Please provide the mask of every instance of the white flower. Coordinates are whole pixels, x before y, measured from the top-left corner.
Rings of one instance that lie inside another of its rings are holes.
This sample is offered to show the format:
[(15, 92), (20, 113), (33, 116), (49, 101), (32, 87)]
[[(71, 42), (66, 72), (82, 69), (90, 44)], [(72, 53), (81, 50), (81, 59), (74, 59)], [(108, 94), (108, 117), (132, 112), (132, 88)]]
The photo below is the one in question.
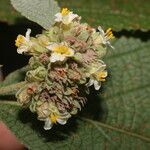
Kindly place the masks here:
[(115, 38), (114, 37), (112, 31), (112, 29), (111, 28), (107, 29), (106, 34), (104, 31), (101, 27), (100, 25), (98, 28), (98, 30), (100, 33), (101, 39), (103, 44), (106, 45), (107, 45), (114, 49), (115, 48), (111, 45), (110, 40), (111, 39)]
[(51, 55), (50, 60), (52, 63), (58, 61), (63, 61), (66, 59), (64, 58), (70, 57), (74, 55), (74, 50), (68, 47), (67, 43), (63, 42), (58, 44), (56, 43), (50, 43), (49, 46), (46, 47), (51, 51), (52, 51)]
[(21, 54), (24, 52), (28, 52), (31, 47), (32, 44), (30, 40), (31, 29), (27, 29), (26, 35), (25, 36), (19, 35), (18, 34), (17, 38), (15, 42), (15, 44), (18, 48), (17, 51), (20, 55)]
[(68, 113), (61, 114), (61, 116), (53, 113), (52, 112), (48, 118), (46, 118), (44, 128), (45, 130), (49, 130), (53, 127), (54, 123), (58, 123), (62, 125), (64, 125), (68, 122), (66, 121), (72, 116)]
[(55, 20), (57, 22), (61, 22), (66, 25), (70, 24), (75, 18), (80, 18), (77, 14), (73, 14), (73, 12), (72, 12), (66, 8), (63, 8), (61, 12), (56, 14), (55, 17), (56, 17)]
[(93, 85), (94, 85), (95, 90), (99, 90), (101, 86), (101, 82), (99, 82), (96, 80), (91, 78), (87, 84), (85, 84), (89, 87)]
[(95, 90), (99, 90), (101, 86), (101, 82), (104, 82), (106, 77), (107, 77), (107, 71), (105, 70), (106, 66), (107, 65), (102, 64), (104, 65), (99, 66), (101, 67), (93, 68), (91, 70), (91, 74), (89, 82), (85, 85), (88, 87), (89, 87), (93, 85), (94, 85)]

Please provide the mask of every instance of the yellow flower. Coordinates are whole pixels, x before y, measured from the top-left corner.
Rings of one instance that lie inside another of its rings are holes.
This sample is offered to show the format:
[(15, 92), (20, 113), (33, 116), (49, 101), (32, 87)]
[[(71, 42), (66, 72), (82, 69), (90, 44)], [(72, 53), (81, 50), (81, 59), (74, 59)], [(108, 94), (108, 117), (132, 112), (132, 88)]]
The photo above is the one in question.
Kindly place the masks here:
[(102, 28), (99, 26), (98, 28), (100, 35), (100, 40), (102, 44), (110, 46), (112, 48), (114, 47), (110, 44), (110, 40), (114, 38), (112, 31), (112, 29), (110, 28), (107, 29), (105, 33)]
[(54, 126), (52, 125), (57, 123), (57, 122), (62, 125), (66, 124), (68, 119), (72, 116), (68, 113), (61, 114), (59, 115), (55, 113), (51, 113), (47, 119), (46, 117), (44, 128), (45, 130), (49, 130)]
[(28, 52), (31, 47), (32, 43), (31, 44), (30, 37), (31, 29), (28, 29), (25, 36), (21, 35), (18, 35), (16, 41), (15, 39), (15, 44), (18, 48), (17, 51), (20, 55), (21, 54), (24, 52)]
[(71, 53), (69, 50), (69, 48), (63, 45), (59, 45), (54, 48), (54, 52), (62, 54), (70, 55)]
[(63, 8), (61, 12), (62, 16), (68, 15), (70, 12), (71, 11), (67, 9), (69, 8)]
[(105, 71), (106, 65), (105, 64), (101, 64), (101, 65), (96, 68), (96, 67), (91, 69), (93, 70), (89, 72), (91, 72), (91, 74), (90, 79), (86, 85), (88, 87), (94, 85), (94, 88), (97, 90), (99, 90), (101, 86), (101, 82), (103, 82), (107, 79), (104, 78), (106, 78), (108, 73), (107, 73), (106, 69)]
[(105, 79), (107, 76), (107, 72), (108, 71), (104, 70), (97, 73), (97, 80), (102, 81), (103, 82), (107, 80)]
[(58, 115), (51, 114), (50, 117), (49, 117), (52, 123), (56, 123), (58, 118)]
[(81, 17), (80, 18), (77, 14), (73, 14), (73, 12), (72, 12), (66, 8), (63, 8), (61, 12), (56, 14), (55, 17), (56, 17), (55, 20), (57, 22), (61, 22), (66, 25), (68, 25), (76, 18), (80, 19)]
[(74, 50), (69, 47), (68, 47), (67, 43), (63, 42), (59, 44), (55, 43), (53, 43), (46, 47), (51, 51), (52, 51), (52, 53), (50, 59), (51, 62), (62, 61), (66, 60), (65, 59), (65, 58), (70, 57), (74, 55)]
[(106, 31), (105, 36), (109, 39), (113, 39), (114, 37), (113, 32), (112, 34), (112, 29), (110, 28), (109, 27)]
[(21, 35), (18, 35), (16, 41), (15, 39), (15, 44), (18, 48), (19, 47), (24, 43), (25, 43), (25, 37)]

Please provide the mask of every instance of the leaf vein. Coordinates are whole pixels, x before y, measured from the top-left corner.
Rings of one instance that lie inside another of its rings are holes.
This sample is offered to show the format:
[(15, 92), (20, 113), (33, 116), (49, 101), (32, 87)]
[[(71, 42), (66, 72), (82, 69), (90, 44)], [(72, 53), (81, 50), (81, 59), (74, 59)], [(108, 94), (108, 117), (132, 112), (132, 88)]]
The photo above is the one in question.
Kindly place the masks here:
[(117, 128), (118, 127), (114, 127), (110, 125), (100, 122), (93, 120), (92, 120), (85, 118), (81, 117), (83, 118), (79, 118), (83, 121), (85, 121), (90, 123), (96, 127), (98, 128), (96, 129), (99, 129), (98, 125), (101, 127), (108, 129), (113, 130), (117, 132), (121, 132), (119, 133), (125, 134), (129, 136), (131, 136), (135, 138), (138, 138), (144, 141), (149, 142), (150, 142), (150, 138), (136, 133), (132, 132)]

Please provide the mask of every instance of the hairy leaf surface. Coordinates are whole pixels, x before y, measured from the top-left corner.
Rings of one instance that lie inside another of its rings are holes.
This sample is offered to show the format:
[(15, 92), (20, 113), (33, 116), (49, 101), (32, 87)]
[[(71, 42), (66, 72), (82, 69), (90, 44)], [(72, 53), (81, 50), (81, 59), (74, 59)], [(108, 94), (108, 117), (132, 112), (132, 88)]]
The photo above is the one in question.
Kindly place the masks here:
[(11, 0), (11, 2), (14, 8), (18, 11), (24, 16), (30, 20), (35, 22), (42, 26), (43, 28), (48, 29), (53, 24), (54, 20), (54, 15), (58, 12), (60, 11), (59, 7), (56, 1), (54, 0), (23, 0)]

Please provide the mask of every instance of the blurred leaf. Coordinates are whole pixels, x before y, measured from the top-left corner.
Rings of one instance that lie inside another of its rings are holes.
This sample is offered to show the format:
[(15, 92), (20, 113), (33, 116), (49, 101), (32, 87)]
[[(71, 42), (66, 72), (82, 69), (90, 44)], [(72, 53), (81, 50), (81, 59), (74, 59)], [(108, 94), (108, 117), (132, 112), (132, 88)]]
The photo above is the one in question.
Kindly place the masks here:
[(8, 22), (10, 24), (14, 24), (16, 21), (16, 19), (22, 18), (19, 13), (17, 13), (11, 5), (10, 2), (10, 0), (0, 0), (0, 21), (3, 22)]
[(13, 84), (23, 81), (25, 77), (25, 75), (28, 69), (28, 66), (25, 66), (25, 67), (18, 69), (8, 75), (3, 82), (0, 82), (0, 87), (1, 87)]
[(8, 97), (6, 98), (10, 98), (8, 99), (12, 98), (11, 96), (13, 96), (13, 98), (14, 99), (16, 92), (22, 87), (26, 85), (26, 81), (21, 81), (23, 82), (19, 82), (11, 84), (7, 86), (2, 86), (0, 89), (0, 100), (7, 97), (6, 96)]
[(77, 0), (69, 0), (69, 2), (66, 0), (58, 0), (58, 1), (62, 7), (67, 7), (71, 9), (78, 14), (81, 15), (84, 20), (85, 21), (94, 26), (96, 26), (100, 25), (106, 28), (112, 27), (114, 29), (112, 30), (131, 29), (150, 29), (150, 17), (149, 0), (145, 0), (144, 2), (140, 0), (135, 0), (137, 1), (131, 0)]
[(0, 99), (4, 97), (5, 96), (9, 96), (9, 97), (13, 95), (15, 95), (16, 91), (18, 91), (19, 88), (20, 90), (20, 86), (22, 86), (26, 83), (20, 81), (24, 81), (26, 72), (27, 72), (28, 68), (28, 66), (24, 66), (26, 67), (23, 67), (14, 71), (7, 76), (6, 77), (4, 81), (2, 82), (0, 82)]
[[(108, 65), (110, 71), (109, 72), (110, 76), (107, 83), (103, 86), (104, 88), (101, 92), (99, 101), (96, 102), (98, 107), (102, 107), (104, 111), (102, 115), (100, 111), (97, 112), (98, 116), (96, 121), (90, 119), (82, 118), (74, 120), (75, 119), (70, 119), (67, 125), (63, 126), (55, 126), (52, 130), (48, 131), (44, 131), (42, 123), (36, 119), (36, 116), (29, 111), (21, 108), (13, 103), (5, 101), (0, 101), (0, 117), (7, 125), (16, 135), (29, 149), (34, 150), (65, 149), (72, 149), (70, 150), (78, 149), (85, 150), (83, 149), (96, 150), (102, 149), (117, 150), (115, 149), (124, 150), (128, 149), (137, 150), (148, 150), (150, 147), (150, 108), (150, 103), (149, 99), (150, 95), (150, 87), (149, 83), (150, 75), (150, 67), (149, 62), (150, 56), (149, 45), (150, 47), (150, 42), (143, 42), (138, 39), (129, 38), (131, 39), (121, 38), (114, 43), (115, 50), (112, 50), (108, 55), (106, 60), (105, 60)], [(94, 103), (95, 99), (94, 98), (90, 101)], [(98, 105), (99, 102), (102, 102), (101, 105)], [(87, 104), (91, 106), (90, 102)]]
[[(100, 25), (106, 28), (111, 27), (115, 30), (128, 29), (150, 29), (149, 24), (150, 26), (150, 17), (149, 0), (145, 0), (144, 2), (140, 0), (136, 0), (136, 2), (132, 0), (79, 0), (81, 1), (73, 0), (69, 0), (69, 2), (65, 0), (58, 0), (58, 3), (59, 1), (61, 7), (67, 7), (71, 9), (76, 13), (77, 13), (82, 16), (83, 19), (90, 24), (96, 26)], [(42, 1), (38, 0), (12, 0), (19, 11), (25, 11), (22, 13), (26, 16), (30, 17), (30, 19), (34, 21), (47, 28), (47, 24), (51, 24), (51, 20), (50, 18), (59, 10), (56, 4), (56, 10), (52, 13), (50, 12), (52, 12), (48, 5), (44, 8), (46, 2), (45, 0), (38, 4), (35, 2)], [(10, 5), (10, 0), (0, 0), (0, 21), (6, 21), (9, 23), (14, 23), (17, 18), (21, 18), (12, 8)], [(32, 7), (26, 4), (30, 1), (35, 5)], [(44, 9), (40, 8), (40, 10), (39, 7), (43, 7)], [(23, 9), (22, 6), (26, 6)], [(36, 13), (33, 12), (36, 10)], [(44, 20), (44, 23), (41, 22)], [(25, 5), (22, 4), (24, 3)]]
[(42, 26), (43, 28), (48, 29), (53, 24), (55, 16), (54, 18), (54, 16), (56, 13), (60, 11), (60, 9), (56, 1), (54, 0), (42, 0), (42, 3), (41, 0), (11, 0), (11, 2), (14, 8), (18, 11), (24, 16), (30, 20), (35, 22)]

